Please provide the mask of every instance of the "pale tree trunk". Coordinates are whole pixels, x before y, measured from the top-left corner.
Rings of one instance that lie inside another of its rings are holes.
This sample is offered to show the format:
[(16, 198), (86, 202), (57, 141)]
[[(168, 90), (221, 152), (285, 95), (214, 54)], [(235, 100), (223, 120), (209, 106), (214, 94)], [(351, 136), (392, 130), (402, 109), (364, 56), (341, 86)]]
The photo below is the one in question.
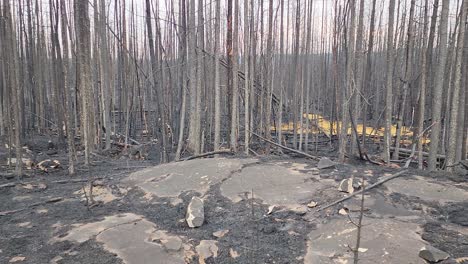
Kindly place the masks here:
[(108, 46), (106, 26), (106, 5), (104, 0), (100, 0), (99, 3), (100, 14), (99, 25), (100, 46), (101, 64), (101, 95), (102, 93), (101, 102), (103, 125), (105, 129), (105, 149), (110, 149), (111, 145), (110, 138), (111, 133), (110, 110), (111, 97), (110, 88), (110, 72), (109, 70), (110, 66), (110, 62), (108, 50)]
[(238, 37), (239, 15), (239, 0), (235, 0), (234, 7), (235, 8), (234, 15), (233, 33), (232, 56), (233, 57), (232, 64), (232, 85), (231, 118), (230, 145), (232, 151), (237, 151), (238, 123), (238, 95), (239, 97), (238, 88)]
[[(292, 75), (293, 77), (291, 81), (292, 86), (293, 100), (293, 143), (293, 148), (297, 150), (298, 144), (297, 139), (298, 119), (299, 111), (297, 94), (298, 86), (300, 85), (299, 76), (299, 59), (300, 37), (300, 0), (297, 0), (296, 3), (295, 31), (294, 50), (294, 60), (293, 71)], [(270, 18), (269, 27), (272, 27), (272, 18)], [(273, 15), (273, 10), (270, 11), (270, 17), (274, 16)], [(271, 0), (270, 0), (271, 4), (271, 10), (273, 5)], [(269, 34), (269, 40), (273, 36)], [(266, 126), (269, 127), (269, 121)], [(271, 32), (271, 30), (268, 31)]]
[[(369, 37), (367, 50), (366, 67), (364, 81), (362, 89), (363, 93), (367, 93), (371, 91), (372, 81), (372, 75), (373, 71), (372, 66), (372, 52), (374, 48), (374, 40), (375, 20), (376, 4), (376, 0), (372, 0), (372, 4), (371, 19), (369, 29)], [(362, 135), (362, 142), (364, 151), (365, 151), (366, 141), (367, 136), (366, 135), (367, 120), (368, 114), (368, 105), (367, 101), (364, 105), (362, 119), (363, 117), (363, 129), (364, 133)], [(368, 95), (366, 98), (367, 99), (371, 98)]]
[[(360, 36), (363, 36), (364, 18), (364, 0), (360, 0), (359, 17), (357, 31), (356, 35), (358, 36), (356, 39), (356, 80), (353, 93), (354, 98), (354, 102), (353, 113), (351, 118), (354, 119), (354, 125), (357, 126), (358, 122), (358, 117), (360, 116), (361, 100), (362, 93), (361, 90), (363, 82), (363, 70), (364, 65), (362, 61), (363, 61), (364, 51), (363, 38)], [(359, 135), (352, 130), (351, 148), (351, 152), (355, 155), (359, 154), (357, 150), (357, 144), (359, 144)], [(365, 130), (363, 130), (363, 134), (365, 134)], [(368, 102), (364, 102), (365, 104)]]
[(68, 86), (69, 80), (68, 67), (69, 58), (68, 35), (68, 24), (67, 13), (66, 9), (65, 0), (60, 0), (61, 20), (61, 35), (63, 46), (62, 67), (63, 89), (65, 100), (65, 116), (66, 128), (68, 151), (68, 170), (70, 175), (73, 175), (75, 172), (74, 160), (75, 154), (75, 146), (74, 142), (75, 138), (75, 134), (73, 128), (73, 123), (71, 115), (72, 111), (70, 95), (70, 87)]
[(310, 71), (310, 67), (312, 60), (313, 53), (311, 49), (312, 35), (312, 19), (313, 1), (311, 1), (308, 6), (307, 29), (306, 50), (305, 54), (306, 58), (305, 64), (305, 74), (307, 77), (306, 87), (305, 110), (306, 117), (305, 126), (306, 131), (304, 148), (307, 153), (308, 147), (309, 135), (311, 131), (310, 126), (310, 91), (312, 83), (312, 74)]
[(75, 11), (75, 30), (77, 45), (77, 84), (78, 89), (81, 93), (82, 98), (81, 111), (83, 122), (83, 127), (81, 128), (85, 150), (85, 165), (89, 165), (90, 161), (90, 154), (92, 146), (91, 147), (92, 138), (90, 138), (92, 134), (91, 130), (93, 129), (91, 125), (92, 118), (88, 111), (90, 111), (92, 102), (91, 97), (91, 88), (90, 54), (91, 50), (90, 43), (90, 26), (88, 2), (77, 0), (74, 1)]
[(10, 5), (10, 0), (3, 0), (3, 7), (4, 33), (5, 37), (4, 52), (6, 62), (9, 66), (7, 70), (8, 75), (7, 78), (9, 81), (8, 85), (10, 88), (10, 102), (13, 107), (14, 123), (14, 139), (16, 162), (15, 173), (20, 180), (22, 176), (22, 153), (21, 130), (20, 104), (19, 102), (22, 98), (21, 90), (19, 86), (18, 71), (19, 68), (16, 41), (16, 31), (14, 27)]
[(182, 105), (180, 111), (180, 116), (179, 135), (177, 148), (175, 158), (175, 160), (180, 160), (182, 148), (184, 145), (184, 136), (186, 113), (186, 107), (187, 81), (186, 77), (187, 71), (187, 33), (186, 24), (187, 26), (186, 19), (186, 0), (180, 0), (181, 18), (182, 29), (181, 38), (181, 45), (180, 43), (181, 49), (180, 59), (181, 65), (181, 85), (182, 101)]
[(248, 16), (249, 8), (249, 0), (244, 0), (244, 59), (244, 76), (245, 80), (244, 85), (244, 117), (245, 115), (244, 122), (244, 136), (245, 152), (248, 156), (249, 152), (250, 126), (249, 128), (250, 122), (250, 114), (249, 105), (250, 97), (249, 99), (250, 89), (250, 82), (249, 84), (250, 79), (249, 66), (250, 61), (249, 60), (250, 55), (249, 24)]
[(412, 60), (414, 37), (413, 35), (414, 31), (413, 24), (415, 9), (416, 0), (411, 0), (410, 14), (409, 19), (407, 33), (406, 55), (405, 58), (405, 73), (403, 82), (403, 91), (402, 98), (399, 99), (398, 113), (397, 118), (397, 125), (396, 136), (395, 149), (393, 153), (393, 159), (398, 161), (399, 157), (399, 152), (401, 136), (401, 132), (403, 124), (403, 119), (405, 114), (407, 95), (410, 85), (412, 81), (412, 71), (413, 65)]
[(349, 113), (350, 109), (349, 104), (351, 94), (356, 86), (355, 85), (355, 77), (354, 73), (355, 61), (356, 30), (356, 19), (355, 14), (356, 4), (356, 0), (350, 0), (349, 14), (350, 20), (350, 24), (348, 34), (348, 41), (347, 45), (348, 47), (346, 63), (346, 85), (343, 89), (342, 104), (342, 122), (340, 134), (339, 139), (339, 149), (338, 154), (340, 162), (344, 162), (345, 158), (348, 137), (349, 117)]
[(435, 75), (435, 84), (432, 95), (432, 120), (433, 126), (431, 130), (430, 147), (428, 162), (428, 169), (431, 171), (435, 170), (437, 165), (437, 156), (440, 139), (441, 121), (442, 95), (445, 78), (444, 74), (447, 58), (447, 53), (448, 49), (447, 45), (448, 31), (448, 20), (450, 1), (446, 0), (442, 0), (442, 10), (439, 28), (439, 60)]
[[(6, 99), (7, 95), (6, 88), (6, 84), (5, 65), (4, 67), (5, 60), (1, 60), (0, 63), (0, 136), (6, 135), (6, 129), (7, 125), (6, 121), (7, 113), (6, 115), (7, 109), (7, 101)], [(4, 38), (5, 34), (3, 28), (4, 30), (4, 20), (0, 18), (0, 57), (5, 58), (4, 51), (5, 40)], [(3, 16), (2, 5), (0, 1), (0, 16)]]
[(188, 25), (190, 25), (188, 36), (188, 64), (189, 74), (190, 108), (189, 133), (188, 142), (188, 146), (195, 154), (199, 153), (201, 148), (200, 143), (200, 138), (201, 136), (197, 127), (197, 123), (199, 119), (197, 121), (197, 97), (196, 99), (198, 89), (197, 84), (197, 70), (196, 37), (195, 0), (191, 0), (189, 6), (189, 21)]
[[(468, 159), (467, 155), (468, 153), (468, 132), (467, 134), (468, 128), (468, 52), (464, 52), (466, 53), (464, 55), (465, 59), (464, 81), (465, 79), (464, 87), (464, 93), (465, 97), (464, 101), (464, 105), (460, 106), (465, 108), (464, 113), (465, 114), (464, 119), (464, 125), (461, 129), (463, 130), (459, 133), (462, 133), (461, 155), (461, 159), (463, 160)], [(465, 51), (467, 51), (468, 49), (468, 29), (467, 27), (465, 34)]]
[(216, 0), (215, 23), (215, 36), (214, 34), (215, 41), (214, 45), (215, 61), (214, 60), (215, 66), (214, 68), (215, 70), (214, 86), (215, 92), (215, 98), (214, 102), (215, 106), (214, 108), (215, 114), (215, 121), (214, 150), (216, 151), (220, 149), (221, 129), (221, 99), (220, 76), (220, 61), (219, 63), (220, 55), (220, 13), (221, 5), (220, 0)]
[(391, 141), (392, 111), (393, 85), (394, 49), (393, 45), (394, 37), (394, 32), (393, 25), (394, 27), (395, 7), (395, 0), (390, 0), (389, 9), (389, 18), (387, 36), (387, 54), (386, 58), (387, 62), (386, 81), (386, 94), (385, 98), (386, 103), (385, 114), (385, 123), (384, 146), (384, 159), (386, 163), (390, 163), (390, 149)]
[(197, 71), (196, 88), (196, 93), (195, 98), (196, 98), (194, 123), (194, 127), (190, 128), (194, 130), (194, 134), (199, 141), (202, 140), (197, 145), (195, 149), (195, 154), (198, 154), (203, 151), (205, 142), (204, 133), (202, 135), (201, 126), (201, 121), (202, 111), (201, 100), (204, 82), (204, 73), (205, 69), (203, 64), (204, 58), (201, 50), (205, 49), (204, 48), (204, 30), (203, 5), (203, 0), (198, 0), (198, 11), (197, 16), (198, 20), (197, 29), (197, 42), (196, 49), (200, 47), (196, 53), (196, 67)]
[(460, 14), (459, 28), (456, 52), (455, 75), (452, 104), (451, 106), (449, 136), (449, 141), (447, 155), (447, 159), (446, 163), (448, 171), (453, 171), (453, 167), (458, 161), (456, 156), (457, 148), (457, 144), (460, 144), (457, 139), (459, 121), (458, 117), (459, 113), (461, 95), (464, 95), (461, 92), (462, 68), (463, 52), (465, 36), (465, 28), (468, 4), (467, 1), (463, 0), (462, 3)]
[(150, 54), (151, 66), (153, 78), (153, 88), (156, 94), (157, 100), (157, 106), (159, 114), (161, 118), (161, 122), (162, 128), (161, 126), (162, 150), (162, 162), (167, 162), (167, 153), (166, 148), (167, 144), (166, 139), (166, 123), (163, 103), (162, 94), (158, 90), (156, 83), (156, 79), (158, 75), (157, 68), (157, 60), (155, 52), (154, 42), (152, 28), (151, 15), (151, 11), (150, 13), (151, 8), (149, 0), (146, 0), (146, 22)]
[(419, 97), (418, 108), (418, 122), (416, 132), (413, 139), (413, 143), (417, 143), (417, 148), (419, 152), (418, 157), (418, 168), (423, 169), (423, 153), (424, 134), (423, 136), (424, 126), (425, 112), (427, 80), (428, 76), (428, 55), (427, 48), (428, 46), (426, 41), (427, 37), (427, 30), (428, 18), (427, 14), (428, 10), (428, 0), (425, 0), (424, 13), (424, 20), (423, 33), (422, 37), (423, 39), (422, 43), (421, 74)]

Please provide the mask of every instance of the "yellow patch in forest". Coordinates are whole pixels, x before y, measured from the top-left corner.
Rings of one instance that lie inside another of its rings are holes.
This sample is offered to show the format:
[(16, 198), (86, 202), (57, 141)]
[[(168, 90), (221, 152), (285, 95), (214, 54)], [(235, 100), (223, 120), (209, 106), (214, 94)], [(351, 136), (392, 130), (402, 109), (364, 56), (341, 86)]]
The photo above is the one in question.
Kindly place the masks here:
[[(309, 118), (309, 128), (302, 128), (300, 123), (296, 124), (296, 128), (294, 126), (294, 122), (284, 123), (281, 126), (281, 131), (286, 132), (293, 133), (295, 128), (297, 133), (301, 133), (301, 128), (303, 133), (316, 134), (320, 133), (324, 133), (327, 137), (331, 137), (331, 135), (338, 135), (338, 128), (343, 124), (339, 121), (331, 122), (322, 116), (318, 114), (308, 114), (304, 113), (303, 116), (304, 119)], [(376, 129), (376, 128), (369, 126), (364, 127), (362, 124), (357, 124), (356, 129), (359, 136), (364, 134), (369, 137), (373, 137), (376, 142), (382, 137), (384, 137), (385, 128), (381, 127)], [(401, 129), (401, 144), (412, 144), (413, 132), (411, 128), (403, 126)], [(397, 126), (393, 125), (390, 130), (392, 136), (395, 137), (397, 133)], [(353, 134), (353, 129), (348, 126), (347, 133), (349, 135)], [(423, 139), (423, 144), (427, 144), (431, 141), (425, 137)], [(277, 130), (273, 125), (270, 130)]]

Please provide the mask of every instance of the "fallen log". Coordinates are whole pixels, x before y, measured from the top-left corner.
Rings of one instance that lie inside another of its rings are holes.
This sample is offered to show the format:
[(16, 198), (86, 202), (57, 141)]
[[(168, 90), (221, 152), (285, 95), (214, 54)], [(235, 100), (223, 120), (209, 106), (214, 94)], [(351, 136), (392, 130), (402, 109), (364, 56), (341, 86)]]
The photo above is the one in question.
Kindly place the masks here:
[(317, 157), (304, 152), (287, 147), (272, 141), (261, 136), (249, 130), (247, 130), (251, 133), (264, 141), (281, 148), (304, 156), (312, 159), (317, 161), (320, 159)]
[[(399, 148), (399, 152), (402, 153), (409, 155), (413, 152), (411, 149)], [(437, 154), (437, 158), (441, 159), (445, 159), (446, 156), (445, 155)], [(429, 155), (429, 153), (427, 152), (421, 152), (423, 156), (428, 157)], [(392, 151), (395, 151), (395, 147), (390, 147), (391, 152)], [(416, 154), (420, 153), (419, 151), (415, 151)]]
[[(71, 183), (76, 183), (87, 182), (90, 180), (88, 179), (69, 179), (65, 180), (62, 180), (52, 181), (52, 183), (62, 184)], [(100, 177), (101, 178), (96, 178), (92, 181), (104, 179)]]
[(186, 161), (195, 159), (209, 156), (213, 155), (222, 154), (228, 154), (232, 155), (235, 153), (230, 150), (218, 150), (220, 151), (216, 151), (208, 152), (200, 154), (187, 157), (180, 160), (178, 161)]
[(39, 202), (26, 206), (26, 207), (14, 210), (0, 212), (0, 216), (4, 216), (24, 211), (31, 208), (41, 205), (49, 204), (51, 203), (55, 203), (63, 200), (63, 198), (61, 197), (54, 197), (56, 198), (52, 198), (45, 201)]
[(356, 192), (329, 204), (325, 206), (318, 208), (317, 211), (321, 211), (328, 208), (333, 206), (337, 204), (347, 200), (355, 196), (356, 195), (361, 193), (372, 189), (386, 182), (396, 178), (400, 176), (406, 172), (408, 170), (403, 170), (401, 171), (396, 173), (387, 177), (386, 177), (362, 190)]

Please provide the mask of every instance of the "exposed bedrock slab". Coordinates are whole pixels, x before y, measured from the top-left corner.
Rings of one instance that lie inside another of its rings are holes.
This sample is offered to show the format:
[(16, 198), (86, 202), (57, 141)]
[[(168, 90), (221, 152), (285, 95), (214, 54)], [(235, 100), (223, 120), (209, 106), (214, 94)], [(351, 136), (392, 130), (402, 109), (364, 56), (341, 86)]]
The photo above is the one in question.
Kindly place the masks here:
[(451, 202), (462, 202), (468, 200), (468, 192), (462, 189), (452, 186), (447, 183), (431, 181), (429, 179), (418, 176), (414, 179), (397, 178), (384, 184), (390, 191), (403, 194), (410, 196), (414, 196), (418, 197), (423, 200), (432, 201), (437, 201), (442, 203)]
[(181, 162), (170, 163), (142, 170), (131, 174), (124, 182), (132, 186), (138, 186), (146, 192), (159, 197), (178, 197), (182, 192), (192, 190), (204, 194), (208, 191), (211, 185), (218, 183), (225, 178), (231, 175), (233, 171), (240, 170), (243, 165), (257, 162), (257, 159), (234, 159), (215, 158), (211, 159), (199, 159)]
[(70, 240), (78, 243), (82, 243), (90, 239), (96, 239), (96, 241), (103, 243), (105, 249), (110, 252), (114, 253), (126, 263), (131, 264), (144, 264), (148, 263), (163, 264), (181, 264), (186, 263), (185, 258), (189, 256), (193, 255), (189, 247), (183, 244), (178, 248), (168, 244), (181, 241), (179, 237), (170, 235), (163, 231), (159, 231), (155, 225), (141, 216), (130, 213), (105, 217), (103, 221), (76, 226), (71, 230), (67, 236), (55, 239), (55, 241), (59, 241)]
[[(359, 264), (365, 264), (386, 263), (390, 264), (397, 263), (406, 263), (421, 264), (425, 263), (418, 255), (419, 251), (425, 244), (417, 233), (418, 225), (416, 224), (389, 219), (380, 219), (364, 218), (363, 224), (359, 257)], [(336, 219), (319, 226), (309, 234), (309, 239), (307, 243), (307, 253), (304, 259), (304, 264), (311, 264), (320, 263), (324, 264), (333, 263), (353, 263), (353, 255), (349, 250), (348, 245), (354, 247), (356, 240), (356, 227), (350, 223), (346, 216), (340, 219)]]
[(254, 198), (258, 198), (267, 204), (274, 205), (291, 206), (308, 203), (314, 196), (318, 190), (334, 187), (337, 184), (332, 180), (313, 181), (310, 179), (319, 177), (310, 173), (297, 173), (283, 163), (270, 163), (266, 164), (261, 164), (244, 168), (241, 173), (237, 173), (221, 184), (221, 190), (222, 194), (234, 202), (237, 202), (251, 195), (252, 189), (254, 193)]

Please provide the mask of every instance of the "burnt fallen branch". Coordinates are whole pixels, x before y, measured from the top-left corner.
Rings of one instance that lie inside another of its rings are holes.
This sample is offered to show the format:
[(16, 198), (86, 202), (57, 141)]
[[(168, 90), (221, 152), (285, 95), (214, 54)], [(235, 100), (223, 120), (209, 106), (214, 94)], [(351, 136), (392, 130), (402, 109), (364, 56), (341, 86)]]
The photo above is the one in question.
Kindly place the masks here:
[(4, 216), (24, 211), (31, 208), (41, 205), (49, 204), (58, 202), (63, 200), (63, 198), (61, 197), (54, 197), (56, 198), (52, 198), (45, 201), (34, 203), (23, 208), (18, 209), (14, 210), (0, 212), (0, 216)]
[(4, 184), (0, 185), (0, 188), (13, 187), (14, 187), (18, 184), (16, 183), (6, 183), (8, 184)]
[(248, 131), (262, 140), (276, 146), (289, 151), (312, 159), (317, 161), (320, 159), (317, 157), (304, 152), (287, 147), (270, 140), (263, 137), (249, 130)]
[(329, 204), (325, 206), (318, 208), (317, 211), (321, 211), (328, 208), (347, 200), (355, 196), (356, 195), (361, 193), (372, 189), (386, 182), (396, 178), (400, 176), (406, 172), (408, 170), (403, 170), (384, 178), (377, 182), (371, 185), (365, 189), (360, 190), (356, 192)]
[[(62, 180), (52, 181), (52, 183), (62, 184), (71, 183), (77, 183), (86, 182), (89, 180), (87, 179), (69, 179), (65, 180)], [(95, 178), (94, 181), (104, 179), (102, 178)]]
[(186, 161), (195, 159), (200, 158), (206, 157), (208, 156), (220, 154), (225, 154), (232, 155), (235, 153), (230, 150), (218, 150), (220, 151), (216, 151), (208, 152), (200, 154), (187, 157), (180, 160), (178, 161)]

